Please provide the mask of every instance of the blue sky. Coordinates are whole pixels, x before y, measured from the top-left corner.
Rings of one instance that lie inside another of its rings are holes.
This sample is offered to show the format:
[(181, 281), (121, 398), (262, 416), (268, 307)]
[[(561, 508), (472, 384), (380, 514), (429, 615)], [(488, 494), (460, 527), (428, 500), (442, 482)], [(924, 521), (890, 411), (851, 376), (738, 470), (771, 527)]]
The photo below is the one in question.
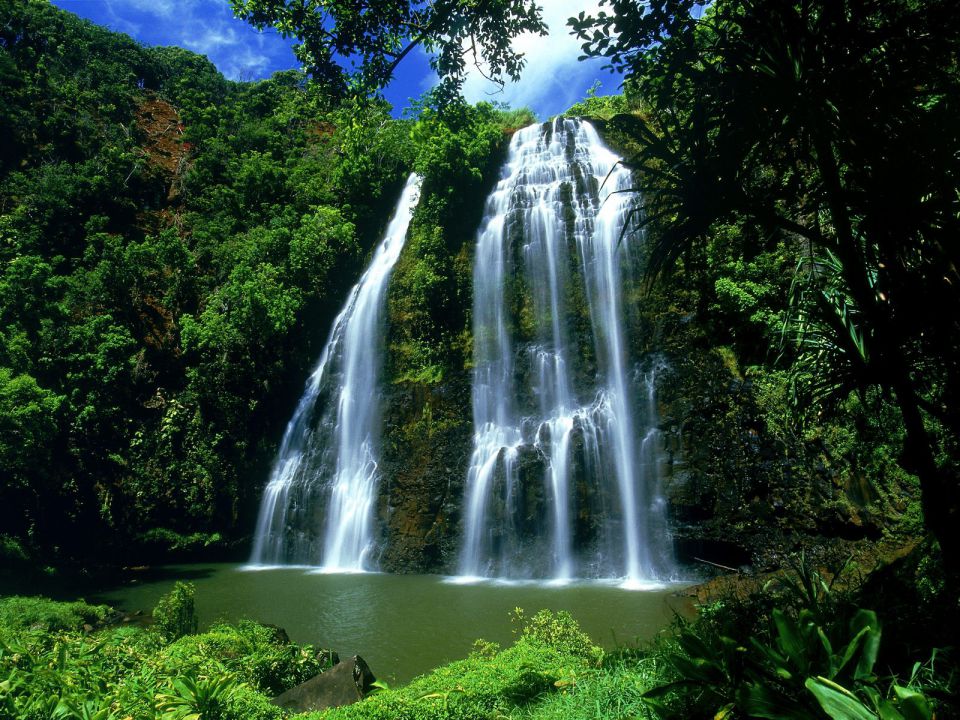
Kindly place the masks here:
[[(181, 46), (207, 56), (227, 77), (237, 80), (261, 79), (278, 70), (298, 67), (289, 42), (273, 30), (258, 32), (250, 25), (233, 17), (228, 0), (52, 0), (53, 4), (99, 24), (130, 35), (145, 44)], [(517, 47), (527, 55), (527, 66), (519, 84), (510, 84), (501, 92), (475, 71), (465, 84), (465, 93), (471, 101), (487, 100), (505, 102), (515, 107), (530, 106), (542, 119), (557, 113), (582, 98), (597, 79), (601, 82), (600, 95), (618, 92), (620, 78), (602, 69), (602, 61), (576, 62), (580, 47), (563, 26), (567, 17), (595, 7), (595, 0), (542, 0), (545, 19), (551, 31), (549, 38), (524, 37), (517, 40)], [(394, 82), (385, 93), (398, 114), (411, 98), (417, 98), (437, 81), (423, 53), (415, 51), (401, 64)]]

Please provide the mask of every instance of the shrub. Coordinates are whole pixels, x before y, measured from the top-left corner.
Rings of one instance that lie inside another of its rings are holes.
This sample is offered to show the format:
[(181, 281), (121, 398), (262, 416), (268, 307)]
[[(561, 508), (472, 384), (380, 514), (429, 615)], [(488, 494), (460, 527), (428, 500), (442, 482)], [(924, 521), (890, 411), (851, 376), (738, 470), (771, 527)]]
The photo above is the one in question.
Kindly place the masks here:
[(289, 643), (282, 631), (250, 621), (242, 621), (236, 625), (218, 624), (205, 633), (183, 637), (172, 644), (163, 653), (160, 664), (164, 671), (173, 674), (179, 671), (206, 673), (214, 672), (216, 667), (222, 667), (256, 689), (272, 697), (330, 668), (329, 652), (315, 650), (310, 646), (300, 646)]
[(212, 533), (196, 532), (186, 535), (164, 528), (154, 528), (140, 535), (139, 540), (144, 543), (157, 546), (167, 553), (192, 553), (222, 544), (223, 539), (220, 533)]
[[(528, 641), (550, 647), (560, 652), (593, 660), (599, 660), (602, 654), (599, 648), (594, 645), (587, 634), (583, 632), (572, 616), (566, 611), (552, 612), (548, 610), (541, 610), (528, 622), (522, 627), (522, 637)], [(523, 623), (523, 611), (517, 607), (514, 614), (515, 621)]]
[[(483, 645), (467, 659), (441, 667), (401, 688), (379, 692), (363, 702), (310, 717), (334, 720), (434, 720), (496, 717), (511, 714), (519, 708), (557, 691), (573, 678), (593, 670), (592, 659), (600, 657), (600, 650), (593, 646), (568, 614), (542, 611), (524, 625), (516, 643), (507, 650), (496, 652), (495, 646)], [(517, 611), (514, 617), (522, 622), (524, 613)]]
[(284, 716), (283, 711), (277, 706), (271, 703), (268, 697), (245, 685), (241, 685), (230, 694), (226, 701), (221, 720), (278, 720)]
[(165, 720), (218, 720), (223, 717), (228, 700), (239, 686), (235, 677), (223, 674), (211, 677), (203, 676), (197, 677), (184, 673), (172, 679), (165, 692), (157, 694), (155, 706)]
[[(828, 718), (835, 720), (932, 720), (933, 706), (919, 689), (894, 678), (878, 678), (875, 669), (880, 647), (881, 629), (877, 614), (837, 595), (834, 585), (841, 572), (822, 574), (801, 560), (792, 573), (778, 580), (782, 593), (763, 598), (753, 607), (731, 603), (714, 606), (696, 625), (683, 625), (656, 653), (664, 667), (666, 680), (644, 694), (648, 703), (663, 718), (709, 717)], [(760, 607), (763, 622), (751, 629), (745, 621)]]
[(644, 701), (643, 694), (656, 680), (656, 666), (652, 659), (644, 653), (625, 649), (605, 654), (601, 666), (570, 674), (556, 683), (558, 691), (544, 695), (512, 716), (516, 720), (606, 720), (610, 718), (649, 718), (649, 709)]
[(178, 581), (170, 592), (159, 600), (153, 611), (154, 627), (167, 641), (173, 641), (179, 638), (196, 632), (198, 624), (194, 604), (195, 587), (191, 584)]
[(103, 605), (90, 605), (82, 601), (70, 602), (60, 602), (40, 597), (15, 597), (0, 598), (0, 626), (9, 630), (33, 628), (50, 632), (81, 629), (84, 624), (94, 625), (103, 622), (111, 612), (110, 607)]

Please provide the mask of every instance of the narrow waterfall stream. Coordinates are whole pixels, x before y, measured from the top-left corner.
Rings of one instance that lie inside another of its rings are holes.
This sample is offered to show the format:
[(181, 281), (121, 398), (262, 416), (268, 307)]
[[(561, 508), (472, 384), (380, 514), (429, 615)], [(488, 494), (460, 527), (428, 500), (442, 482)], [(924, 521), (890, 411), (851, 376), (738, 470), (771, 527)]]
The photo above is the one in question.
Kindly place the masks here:
[(501, 180), (488, 199), (477, 241), (474, 271), (474, 356), (473, 407), (475, 434), (464, 503), (464, 536), (459, 572), (463, 580), (488, 577), (551, 579), (561, 583), (576, 577), (620, 578), (637, 586), (669, 576), (671, 560), (658, 484), (659, 443), (652, 370), (644, 376), (630, 357), (624, 319), (624, 276), (630, 272), (627, 243), (620, 238), (632, 204), (631, 176), (588, 123), (560, 117), (551, 123), (526, 128), (514, 134)]
[(286, 429), (275, 465), (261, 501), (251, 561), (253, 565), (319, 565), (328, 571), (355, 572), (372, 568), (373, 520), (378, 487), (379, 399), (378, 384), (383, 358), (383, 318), (387, 284), (405, 241), (412, 213), (419, 199), (420, 177), (409, 176), (381, 244), (335, 320), (327, 342), (295, 412)]

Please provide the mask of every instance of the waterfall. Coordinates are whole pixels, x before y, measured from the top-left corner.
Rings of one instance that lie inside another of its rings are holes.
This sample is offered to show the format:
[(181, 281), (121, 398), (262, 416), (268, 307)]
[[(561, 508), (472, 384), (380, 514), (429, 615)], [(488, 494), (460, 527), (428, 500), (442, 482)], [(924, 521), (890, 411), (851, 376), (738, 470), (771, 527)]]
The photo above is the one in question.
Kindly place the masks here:
[(378, 487), (379, 377), (382, 362), (385, 295), (390, 276), (404, 244), (411, 216), (419, 198), (420, 177), (409, 176), (385, 234), (370, 263), (333, 323), (331, 333), (284, 435), (279, 453), (261, 501), (251, 561), (254, 565), (294, 564), (321, 565), (326, 571), (361, 571), (373, 567), (374, 515)]
[(465, 490), (464, 533), (459, 570), (462, 577), (550, 578), (561, 582), (578, 577), (617, 577), (636, 584), (669, 574), (670, 554), (658, 484), (659, 441), (653, 371), (641, 375), (631, 360), (624, 316), (624, 281), (631, 279), (627, 243), (620, 241), (632, 204), (631, 176), (588, 123), (560, 117), (551, 123), (526, 128), (514, 134), (501, 178), (488, 200), (477, 239), (474, 272), (474, 351), (473, 414), (475, 433)]

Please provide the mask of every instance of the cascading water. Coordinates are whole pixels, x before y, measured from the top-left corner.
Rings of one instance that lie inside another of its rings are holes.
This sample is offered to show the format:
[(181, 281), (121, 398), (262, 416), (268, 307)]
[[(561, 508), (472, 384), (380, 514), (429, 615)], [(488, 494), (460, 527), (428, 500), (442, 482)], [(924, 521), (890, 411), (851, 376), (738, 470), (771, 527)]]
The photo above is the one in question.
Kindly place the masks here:
[(587, 122), (560, 118), (549, 124), (532, 126), (515, 133), (501, 179), (489, 198), (477, 240), (474, 275), (474, 445), (467, 477), (464, 511), (464, 540), (458, 573), (463, 577), (551, 578), (561, 582), (577, 577), (616, 577), (635, 584), (669, 575), (670, 555), (658, 485), (659, 442), (652, 370), (641, 381), (629, 358), (624, 316), (624, 276), (631, 266), (621, 235), (631, 209), (630, 176)]
[(335, 320), (328, 340), (287, 429), (260, 506), (251, 565), (301, 564), (322, 566), (325, 571), (360, 571), (371, 568), (370, 552), (374, 549), (374, 511), (378, 486), (377, 447), (379, 432), (379, 398), (377, 390), (382, 358), (383, 317), (387, 284), (402, 249), (412, 213), (419, 199), (420, 177), (409, 176), (384, 237), (370, 263)]

